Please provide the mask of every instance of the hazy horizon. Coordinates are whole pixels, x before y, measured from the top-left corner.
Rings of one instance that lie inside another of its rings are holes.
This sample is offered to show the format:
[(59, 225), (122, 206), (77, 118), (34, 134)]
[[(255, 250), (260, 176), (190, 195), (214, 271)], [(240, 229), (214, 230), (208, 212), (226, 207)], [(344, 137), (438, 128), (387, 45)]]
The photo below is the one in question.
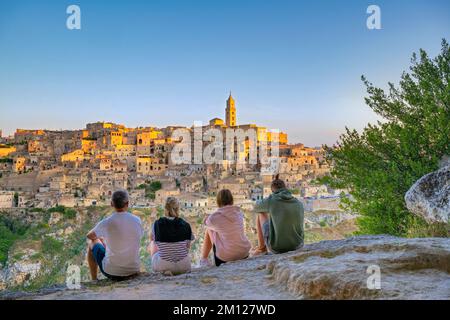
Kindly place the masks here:
[[(364, 102), (365, 88), (360, 78), (362, 74), (377, 86), (385, 88), (389, 81), (397, 84), (403, 71), (408, 71), (412, 54), (423, 48), (433, 57), (439, 53), (442, 38), (450, 39), (450, 2), (443, 0), (415, 0), (381, 1), (351, 0), (340, 3), (336, 1), (199, 1), (189, 2), (176, 0), (160, 1), (107, 2), (98, 0), (58, 1), (5, 0), (0, 3), (0, 128), (6, 136), (18, 129), (83, 129), (88, 122), (105, 121), (123, 124), (128, 127), (165, 126), (172, 125), (191, 126), (196, 120), (205, 123), (215, 117), (224, 118), (225, 102), (231, 89), (236, 102), (238, 124), (252, 123), (286, 132), (291, 143), (301, 142), (310, 147), (334, 143), (347, 126), (360, 130), (370, 122), (374, 123), (378, 119)], [(71, 3), (81, 7), (81, 30), (68, 30), (66, 26), (66, 9)], [(380, 5), (382, 30), (367, 30), (367, 7), (372, 4)]]

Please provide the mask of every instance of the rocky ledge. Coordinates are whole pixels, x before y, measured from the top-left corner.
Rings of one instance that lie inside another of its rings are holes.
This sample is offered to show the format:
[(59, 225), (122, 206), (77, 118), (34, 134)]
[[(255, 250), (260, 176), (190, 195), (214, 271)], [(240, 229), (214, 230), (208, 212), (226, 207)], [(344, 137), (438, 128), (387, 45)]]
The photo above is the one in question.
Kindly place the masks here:
[(405, 239), (387, 236), (364, 236), (341, 240), (320, 242), (305, 246), (302, 250), (280, 255), (269, 255), (227, 264), (218, 268), (196, 269), (190, 274), (172, 277), (155, 274), (143, 274), (134, 279), (119, 283), (104, 281), (83, 284), (80, 290), (69, 290), (62, 287), (51, 288), (35, 293), (2, 293), (0, 297), (4, 299), (170, 299), (198, 299), (203, 300), (226, 299), (398, 299), (450, 299), (450, 238)]

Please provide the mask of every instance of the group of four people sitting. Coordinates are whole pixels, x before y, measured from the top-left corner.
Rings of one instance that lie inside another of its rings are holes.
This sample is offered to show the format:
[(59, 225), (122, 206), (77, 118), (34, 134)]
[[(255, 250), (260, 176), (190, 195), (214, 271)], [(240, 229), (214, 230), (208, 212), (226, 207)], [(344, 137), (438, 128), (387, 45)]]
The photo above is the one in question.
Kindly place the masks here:
[[(258, 246), (252, 250), (244, 229), (244, 215), (239, 207), (234, 206), (232, 193), (225, 189), (220, 191), (217, 196), (218, 210), (204, 219), (205, 233), (200, 263), (201, 267), (210, 265), (209, 254), (213, 251), (214, 263), (217, 267), (224, 263), (244, 259), (269, 252), (276, 254), (296, 250), (303, 246), (304, 236), (303, 222), (304, 212), (301, 202), (288, 191), (283, 181), (277, 178), (271, 184), (272, 194), (255, 205), (254, 212), (257, 213), (256, 226), (258, 238)], [(144, 231), (140, 218), (128, 212), (129, 198), (126, 190), (120, 190), (113, 193), (111, 203), (115, 210), (113, 214), (98, 223), (87, 235), (89, 241), (88, 254), (88, 263), (92, 279), (97, 280), (98, 268), (106, 278), (114, 280), (123, 280), (140, 272), (140, 246)], [(168, 197), (165, 206), (165, 216), (155, 221), (150, 232), (150, 251), (152, 259), (152, 271), (157, 272), (179, 274), (189, 272), (191, 268), (190, 246), (195, 237), (188, 222), (179, 217), (179, 202), (175, 197)]]

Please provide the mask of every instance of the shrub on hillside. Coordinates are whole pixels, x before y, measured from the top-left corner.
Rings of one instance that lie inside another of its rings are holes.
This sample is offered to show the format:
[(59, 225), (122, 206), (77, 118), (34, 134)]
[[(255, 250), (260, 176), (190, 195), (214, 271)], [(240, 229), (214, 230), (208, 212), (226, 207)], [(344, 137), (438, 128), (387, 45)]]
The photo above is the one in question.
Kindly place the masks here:
[(330, 183), (335, 188), (349, 188), (352, 197), (343, 199), (343, 203), (346, 208), (362, 215), (357, 221), (362, 234), (390, 234), (399, 236), (420, 235), (447, 235), (444, 228), (429, 228), (422, 219), (413, 215), (407, 210), (404, 199), (405, 192), (422, 176), (437, 169), (441, 157), (450, 154), (450, 51), (448, 43), (443, 39), (441, 53), (434, 59), (429, 58), (426, 52), (421, 50), (419, 55), (414, 54), (409, 73), (403, 73), (399, 86), (389, 83), (387, 92), (374, 86), (363, 77), (369, 95), (366, 99), (367, 105), (384, 120), (374, 124), (369, 124), (360, 134), (355, 130), (347, 129), (335, 147), (326, 147), (328, 161), (334, 165), (330, 176), (321, 181)]

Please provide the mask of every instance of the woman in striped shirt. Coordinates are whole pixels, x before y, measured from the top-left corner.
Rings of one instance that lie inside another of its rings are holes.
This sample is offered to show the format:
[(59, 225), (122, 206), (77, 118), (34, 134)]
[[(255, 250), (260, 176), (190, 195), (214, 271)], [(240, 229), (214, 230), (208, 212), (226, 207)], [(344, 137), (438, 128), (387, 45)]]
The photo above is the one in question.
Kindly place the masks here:
[(157, 220), (152, 226), (151, 239), (152, 241), (150, 247), (152, 258), (152, 270), (155, 272), (168, 272), (174, 275), (186, 273), (191, 271), (191, 258), (189, 253), (191, 242), (195, 239), (190, 226), (186, 221), (179, 217), (179, 203), (176, 198), (170, 197), (166, 199), (165, 210), (165, 216)]

